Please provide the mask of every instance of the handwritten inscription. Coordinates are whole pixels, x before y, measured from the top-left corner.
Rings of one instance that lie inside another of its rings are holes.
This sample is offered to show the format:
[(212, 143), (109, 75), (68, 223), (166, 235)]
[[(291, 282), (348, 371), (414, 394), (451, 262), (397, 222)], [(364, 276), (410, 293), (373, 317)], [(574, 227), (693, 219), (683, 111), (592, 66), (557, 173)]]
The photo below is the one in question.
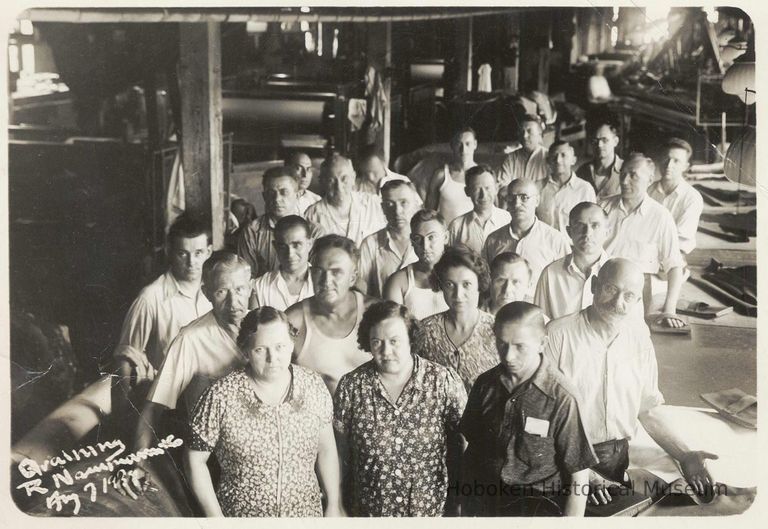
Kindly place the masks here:
[[(65, 506), (71, 506), (73, 515), (80, 513), (81, 499), (79, 494), (70, 490), (61, 492), (62, 487), (72, 487), (99, 473), (106, 472), (112, 473), (117, 471), (118, 479), (133, 472), (118, 467), (130, 466), (153, 457), (165, 454), (168, 449), (181, 446), (184, 441), (170, 434), (155, 446), (126, 454), (126, 445), (120, 440), (102, 442), (84, 447), (59, 452), (60, 454), (40, 462), (25, 457), (18, 465), (18, 470), (26, 480), (15, 488), (25, 491), (28, 497), (36, 494), (46, 496), (46, 507), (60, 513)], [(68, 464), (102, 457), (107, 456), (90, 466), (72, 473), (66, 468)], [(98, 499), (97, 485), (89, 480), (82, 488), (87, 500), (94, 502)], [(101, 493), (108, 493), (110, 483), (117, 479), (113, 476), (101, 478)], [(50, 477), (50, 483), (43, 484), (44, 477)]]

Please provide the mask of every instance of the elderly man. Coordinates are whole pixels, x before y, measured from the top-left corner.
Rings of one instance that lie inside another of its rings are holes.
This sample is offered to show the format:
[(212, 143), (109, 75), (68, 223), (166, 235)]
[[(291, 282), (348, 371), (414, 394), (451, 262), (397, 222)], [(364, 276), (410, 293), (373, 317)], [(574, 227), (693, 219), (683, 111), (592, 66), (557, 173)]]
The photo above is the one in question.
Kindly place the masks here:
[(571, 145), (563, 141), (557, 141), (550, 146), (547, 159), (550, 173), (540, 192), (540, 202), (536, 212), (538, 218), (563, 233), (567, 233), (568, 217), (571, 210), (575, 205), (581, 202), (596, 202), (596, 196), (592, 186), (574, 175), (572, 168), (577, 158)]
[(169, 262), (169, 269), (162, 275), (142, 290), (129, 309), (124, 321), (118, 344), (114, 352), (120, 382), (128, 382), (132, 377), (134, 383), (154, 379), (156, 371), (162, 365), (167, 347), (176, 336), (181, 328), (211, 310), (211, 304), (200, 289), (203, 263), (211, 254), (211, 239), (209, 227), (199, 219), (183, 214), (172, 225), (167, 236), (166, 256)]
[(467, 170), (465, 176), (465, 193), (472, 200), (473, 210), (453, 220), (449, 227), (449, 245), (454, 246), (461, 244), (465, 245), (477, 253), (481, 253), (483, 246), (488, 235), (494, 231), (509, 223), (512, 218), (508, 212), (495, 206), (495, 202), (498, 191), (495, 175), (490, 167), (484, 164), (480, 164)]
[(249, 305), (251, 309), (267, 306), (283, 311), (292, 305), (314, 295), (308, 260), (313, 241), (310, 232), (309, 223), (303, 218), (297, 215), (289, 215), (279, 219), (275, 227), (273, 242), (280, 266), (278, 270), (270, 271), (254, 280), (252, 296)]
[(414, 186), (409, 182), (398, 180), (391, 180), (381, 188), (382, 206), (388, 225), (381, 230), (365, 238), (362, 244), (360, 252), (359, 277), (358, 287), (363, 292), (376, 297), (382, 297), (387, 279), (394, 273), (419, 260), (411, 244), (410, 219), (419, 207), (417, 202), (418, 194)]
[[(539, 193), (537, 183), (529, 179), (518, 178), (509, 185), (508, 204), (511, 220), (509, 224), (491, 233), (486, 240), (482, 254), (487, 262), (492, 262), (497, 255), (503, 252), (511, 251), (525, 258), (531, 268), (531, 284), (535, 285), (544, 267), (567, 254), (570, 249), (569, 241), (564, 234), (537, 219), (535, 213), (539, 200)], [(533, 286), (529, 294), (533, 296)]]
[(619, 178), (623, 160), (615, 153), (619, 142), (618, 132), (615, 126), (608, 123), (599, 123), (591, 137), (593, 148), (593, 159), (586, 162), (579, 167), (576, 172), (577, 176), (592, 185), (599, 200), (618, 194), (620, 190)]
[(384, 227), (386, 223), (381, 207), (381, 198), (376, 195), (354, 191), (355, 181), (355, 172), (350, 160), (338, 154), (333, 154), (322, 163), (320, 173), (320, 179), (325, 197), (308, 208), (304, 215), (308, 220), (321, 226), (325, 233), (341, 235), (354, 241), (359, 246), (364, 238)]
[(641, 154), (632, 154), (622, 166), (621, 177), (621, 194), (603, 201), (601, 205), (608, 215), (609, 236), (605, 245), (606, 252), (612, 256), (625, 258), (635, 262), (646, 275), (646, 286), (643, 293), (645, 312), (648, 313), (651, 300), (651, 276), (661, 271), (666, 273), (668, 281), (667, 291), (661, 315), (656, 318), (656, 324), (671, 327), (682, 327), (686, 324), (676, 316), (676, 306), (683, 280), (683, 269), (684, 261), (680, 253), (677, 231), (672, 215), (661, 205), (647, 196), (647, 190), (655, 169), (652, 161)]
[(609, 257), (602, 247), (608, 235), (607, 228), (607, 216), (600, 206), (591, 202), (582, 202), (573, 207), (570, 213), (567, 231), (572, 240), (572, 252), (547, 266), (543, 271), (539, 279), (534, 296), (534, 303), (543, 309), (544, 314), (553, 319), (567, 315), (585, 308), (592, 303), (591, 281)]
[(686, 181), (684, 175), (689, 167), (692, 150), (688, 142), (678, 138), (670, 138), (665, 147), (665, 154), (661, 162), (662, 176), (659, 181), (651, 185), (648, 191), (649, 196), (664, 206), (672, 215), (677, 227), (680, 250), (685, 254), (689, 254), (696, 246), (696, 235), (701, 214), (703, 210), (703, 200), (699, 192)]
[[(247, 313), (249, 297), (251, 293), (251, 275), (248, 263), (235, 254), (224, 251), (215, 251), (203, 266), (202, 291), (212, 304), (212, 310), (183, 328), (169, 346), (165, 359), (150, 389), (145, 406), (139, 418), (133, 449), (137, 451), (151, 447), (162, 429), (162, 418), (170, 410), (175, 410), (180, 403), (187, 413), (191, 413), (197, 401), (212, 382), (247, 363), (236, 343), (240, 323)], [(146, 466), (139, 465), (132, 472), (132, 482), (120, 484), (126, 492), (134, 498), (144, 490), (140, 481), (149, 478)]]
[(317, 239), (311, 254), (311, 272), (315, 295), (290, 307), (286, 313), (291, 323), (299, 332), (295, 342), (294, 363), (316, 371), (321, 375), (331, 394), (335, 392), (336, 386), (342, 376), (370, 359), (370, 355), (358, 349), (357, 332), (365, 308), (376, 300), (352, 289), (357, 282), (357, 267), (359, 260), (359, 252), (354, 242), (347, 238), (333, 234)]
[(297, 205), (298, 213), (302, 215), (306, 210), (310, 206), (321, 199), (321, 197), (309, 190), (313, 176), (313, 168), (311, 158), (304, 152), (296, 151), (286, 161), (285, 166), (292, 170), (298, 182), (298, 194)]
[[(237, 253), (249, 263), (254, 278), (278, 268), (279, 263), (274, 244), (274, 231), (276, 222), (282, 217), (299, 213), (297, 203), (298, 183), (291, 170), (285, 167), (275, 167), (267, 170), (263, 176), (263, 195), (265, 206), (265, 214), (252, 221), (249, 225), (240, 230), (236, 243)], [(312, 239), (320, 237), (323, 233), (320, 227), (310, 222), (310, 230)]]
[(594, 468), (592, 503), (609, 501), (602, 478), (616, 482), (626, 482), (625, 473), (629, 463), (628, 446), (639, 421), (654, 440), (679, 463), (684, 476), (700, 495), (712, 481), (704, 463), (706, 458), (717, 458), (713, 454), (690, 450), (676, 434), (666, 417), (662, 406), (664, 399), (658, 388), (658, 368), (654, 349), (647, 326), (632, 317), (633, 306), (641, 301), (644, 279), (642, 269), (627, 259), (615, 258), (607, 261), (592, 281), (593, 303), (585, 309), (550, 322), (547, 328), (549, 339), (544, 355), (574, 384), (580, 398), (580, 409), (587, 434), (600, 461)]
[(537, 182), (543, 180), (547, 177), (547, 149), (543, 144), (544, 125), (538, 116), (531, 114), (526, 114), (520, 122), (519, 134), (522, 147), (507, 155), (502, 165), (498, 176), (500, 186), (506, 186), (514, 180), (519, 179), (531, 180)]

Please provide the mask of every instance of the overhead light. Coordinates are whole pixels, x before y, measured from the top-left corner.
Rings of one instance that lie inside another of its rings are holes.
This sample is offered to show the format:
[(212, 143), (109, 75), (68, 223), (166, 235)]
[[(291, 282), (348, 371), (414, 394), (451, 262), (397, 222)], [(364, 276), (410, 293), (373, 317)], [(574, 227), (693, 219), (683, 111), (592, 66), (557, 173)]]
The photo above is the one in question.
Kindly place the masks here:
[(755, 91), (756, 87), (755, 76), (755, 62), (734, 62), (727, 71), (722, 82), (722, 90), (726, 93), (738, 96), (744, 102), (751, 105), (755, 102)]
[(756, 128), (749, 125), (741, 136), (732, 142), (726, 153), (724, 161), (724, 172), (727, 178), (734, 182), (752, 187), (756, 187)]
[(309, 7), (303, 6), (305, 7), (300, 7), (300, 12), (303, 13), (309, 13), (310, 11), (310, 7)]

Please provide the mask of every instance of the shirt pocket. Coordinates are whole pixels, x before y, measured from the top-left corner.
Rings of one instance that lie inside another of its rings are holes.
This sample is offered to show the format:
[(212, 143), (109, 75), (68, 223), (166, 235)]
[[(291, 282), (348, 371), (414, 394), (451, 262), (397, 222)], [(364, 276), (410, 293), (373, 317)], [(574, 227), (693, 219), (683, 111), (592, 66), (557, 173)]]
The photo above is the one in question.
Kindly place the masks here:
[(555, 451), (554, 438), (550, 437), (543, 437), (525, 432), (522, 432), (517, 438), (515, 447), (517, 458), (530, 467), (549, 467), (554, 464), (555, 456)]

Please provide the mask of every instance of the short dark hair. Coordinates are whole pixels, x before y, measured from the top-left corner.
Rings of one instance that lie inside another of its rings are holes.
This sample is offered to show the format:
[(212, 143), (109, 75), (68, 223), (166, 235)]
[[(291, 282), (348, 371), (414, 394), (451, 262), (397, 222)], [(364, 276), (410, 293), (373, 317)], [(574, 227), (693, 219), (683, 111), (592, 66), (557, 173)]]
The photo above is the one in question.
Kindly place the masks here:
[(298, 331), (290, 322), (287, 316), (284, 312), (269, 306), (264, 306), (250, 311), (241, 321), (240, 328), (236, 343), (243, 352), (249, 338), (257, 332), (260, 326), (279, 321), (285, 323), (288, 328), (289, 334), (293, 340), (298, 336)]
[(673, 148), (678, 149), (684, 150), (687, 154), (688, 161), (691, 157), (693, 152), (691, 145), (686, 141), (677, 137), (669, 138), (665, 144), (665, 151)]
[(330, 234), (319, 238), (314, 243), (310, 255), (310, 262), (314, 264), (321, 253), (327, 250), (335, 248), (340, 249), (347, 253), (352, 261), (357, 266), (360, 257), (360, 253), (354, 241), (346, 237), (335, 234)]
[(220, 268), (224, 268), (228, 269), (241, 267), (248, 272), (250, 276), (251, 268), (250, 264), (237, 254), (226, 250), (218, 250), (213, 252), (209, 258), (203, 263), (202, 276), (204, 285), (209, 282), (211, 274)]
[(527, 122), (532, 122), (537, 123), (541, 127), (542, 131), (545, 129), (545, 125), (543, 121), (539, 115), (535, 114), (525, 113), (519, 122), (519, 128), (522, 128), (523, 124)]
[(639, 152), (633, 152), (628, 155), (626, 159), (622, 165), (622, 172), (633, 162), (643, 162), (650, 170), (652, 175), (655, 174), (656, 165), (654, 161), (643, 153)]
[(459, 267), (464, 267), (474, 272), (478, 279), (478, 288), (481, 293), (487, 292), (490, 285), (490, 274), (488, 266), (485, 260), (472, 250), (464, 245), (460, 244), (453, 247), (447, 247), (440, 259), (434, 266), (429, 278), (431, 287), (435, 291), (441, 290), (440, 285), (442, 279), (449, 269)]
[(401, 187), (405, 187), (411, 190), (414, 194), (418, 194), (415, 187), (412, 182), (400, 179), (388, 180), (381, 188), (380, 191), (382, 195), (386, 192), (397, 189)]
[(477, 141), (477, 134), (475, 130), (470, 126), (463, 126), (455, 132), (451, 138), (450, 144), (452, 145), (465, 133), (471, 133)]
[(370, 333), (372, 328), (383, 321), (390, 318), (401, 318), (404, 322), (406, 326), (410, 343), (413, 347), (416, 341), (416, 337), (419, 330), (418, 320), (414, 317), (408, 308), (393, 301), (389, 300), (385, 300), (374, 303), (365, 310), (358, 328), (358, 346), (362, 350), (370, 353)]
[(357, 159), (358, 163), (369, 159), (375, 157), (384, 162), (385, 158), (384, 155), (383, 150), (374, 144), (362, 147), (359, 151)]
[(606, 119), (601, 119), (589, 124), (587, 132), (590, 137), (595, 135), (600, 128), (604, 126), (608, 127), (611, 132), (616, 136), (619, 137), (619, 129), (616, 123)]
[(412, 217), (410, 223), (411, 231), (414, 232), (418, 227), (427, 222), (436, 221), (440, 223), (443, 227), (447, 229), (446, 222), (440, 213), (434, 210), (428, 209), (419, 209)]
[(472, 181), (476, 178), (485, 173), (489, 173), (495, 179), (496, 176), (494, 171), (489, 165), (481, 163), (466, 170), (465, 173), (465, 186), (470, 186)]
[(573, 151), (573, 148), (569, 142), (562, 140), (558, 140), (553, 142), (550, 146), (548, 150), (548, 154), (552, 154), (557, 148), (563, 146), (567, 146), (571, 148)]
[(520, 263), (525, 265), (530, 277), (532, 274), (532, 270), (527, 260), (519, 254), (509, 251), (511, 252), (503, 252), (494, 257), (490, 265), (490, 271), (491, 277), (500, 268), (505, 265), (510, 265)]
[(275, 225), (274, 232), (276, 238), (278, 233), (282, 234), (291, 229), (297, 227), (303, 227), (307, 237), (311, 237), (311, 229), (307, 220), (298, 215), (288, 215), (278, 220)]
[(582, 212), (591, 209), (599, 209), (603, 214), (605, 219), (607, 219), (608, 215), (604, 209), (598, 204), (593, 202), (585, 201), (577, 204), (573, 207), (569, 213), (569, 225), (573, 225), (576, 217)]
[(528, 302), (522, 301), (515, 301), (504, 305), (496, 314), (494, 322), (494, 333), (498, 336), (502, 325), (509, 323), (529, 323), (540, 328), (542, 334), (546, 334), (546, 328), (542, 309), (538, 306)]
[(291, 151), (286, 158), (285, 163), (286, 166), (296, 164), (298, 164), (298, 159), (302, 156), (306, 156), (311, 159), (307, 153), (303, 151)]
[(262, 179), (262, 185), (265, 186), (269, 180), (285, 177), (291, 178), (296, 184), (298, 187), (298, 180), (296, 175), (292, 168), (285, 166), (280, 166), (276, 167), (271, 167), (266, 170), (263, 174)]
[(202, 235), (206, 235), (208, 245), (212, 244), (212, 237), (210, 224), (209, 220), (201, 216), (194, 215), (189, 213), (184, 213), (177, 218), (171, 225), (168, 232), (167, 239), (169, 246), (177, 239), (188, 239), (195, 238)]

